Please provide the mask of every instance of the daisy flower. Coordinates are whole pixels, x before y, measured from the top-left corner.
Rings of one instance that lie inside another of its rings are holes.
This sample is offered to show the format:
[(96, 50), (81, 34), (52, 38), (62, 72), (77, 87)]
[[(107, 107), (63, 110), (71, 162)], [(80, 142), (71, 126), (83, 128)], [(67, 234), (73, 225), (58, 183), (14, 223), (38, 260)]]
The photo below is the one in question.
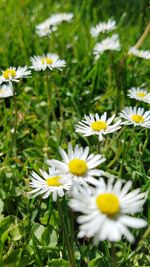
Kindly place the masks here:
[(94, 242), (97, 243), (100, 241), (107, 240), (113, 242), (121, 240), (121, 236), (125, 236), (130, 242), (134, 242), (134, 238), (128, 228), (134, 228), (136, 229), (144, 227), (147, 225), (146, 220), (129, 216), (129, 214), (133, 214), (141, 212), (145, 199), (146, 193), (140, 193), (140, 189), (137, 189), (130, 192), (129, 191), (132, 185), (132, 181), (128, 181), (123, 187), (120, 179), (115, 182), (110, 178), (106, 184), (102, 177), (99, 182), (95, 188), (91, 188), (91, 191), (81, 186), (80, 185), (80, 189), (73, 194), (73, 198), (70, 200), (69, 205), (74, 211), (81, 212), (83, 215), (78, 216), (77, 220), (80, 225), (79, 230), (78, 237), (81, 238), (85, 236), (89, 238), (94, 236)]
[(103, 135), (105, 135), (109, 133), (111, 133), (120, 129), (122, 127), (120, 126), (121, 120), (119, 120), (115, 123), (111, 125), (110, 125), (114, 119), (116, 115), (115, 114), (112, 116), (107, 120), (107, 113), (105, 112), (101, 117), (96, 113), (95, 115), (91, 114), (88, 115), (90, 116), (84, 115), (84, 119), (76, 125), (76, 132), (82, 133), (84, 136), (97, 135), (98, 135), (99, 141), (102, 141), (103, 137)]
[(129, 50), (128, 54), (131, 54), (141, 58), (148, 59), (150, 59), (150, 51), (146, 50), (140, 50), (134, 47), (131, 47)]
[(116, 34), (112, 35), (109, 39), (109, 37), (96, 44), (96, 46), (94, 48), (93, 52), (95, 56), (96, 61), (101, 55), (102, 55), (104, 51), (109, 50), (114, 50), (119, 51), (121, 49), (120, 46), (119, 38), (118, 34)]
[(19, 68), (14, 67), (10, 67), (3, 71), (2, 70), (2, 75), (0, 77), (0, 84), (4, 82), (10, 82), (14, 81), (15, 82), (20, 82), (18, 81), (22, 78), (27, 78), (31, 75), (31, 71), (29, 70), (28, 70), (27, 66), (23, 67), (17, 67)]
[(37, 25), (36, 28), (36, 32), (38, 36), (39, 34), (39, 37), (42, 37), (50, 35), (52, 32), (57, 30), (57, 27), (55, 26), (51, 26), (49, 22), (49, 20), (48, 20), (44, 21), (44, 22)]
[(73, 17), (73, 14), (71, 13), (57, 13), (53, 15), (47, 20), (50, 26), (58, 25), (59, 24), (65, 21), (69, 22)]
[(72, 184), (68, 181), (64, 183), (62, 180), (62, 174), (53, 167), (50, 167), (48, 173), (40, 169), (41, 176), (40, 176), (36, 173), (33, 170), (30, 185), (33, 189), (33, 190), (28, 193), (34, 197), (35, 197), (42, 194), (44, 199), (50, 197), (48, 196), (52, 195), (53, 202), (57, 200), (57, 197), (63, 197), (66, 191), (70, 190)]
[(116, 22), (114, 20), (110, 19), (109, 19), (107, 23), (105, 22), (101, 22), (94, 27), (93, 26), (90, 30), (90, 32), (93, 37), (97, 37), (99, 34), (100, 33), (109, 32), (115, 29), (116, 27)]
[(88, 183), (95, 184), (96, 179), (92, 177), (94, 176), (98, 176), (102, 174), (104, 172), (99, 170), (95, 169), (98, 165), (105, 161), (105, 159), (102, 155), (98, 154), (97, 155), (91, 154), (89, 156), (89, 147), (84, 148), (77, 145), (75, 146), (74, 151), (71, 144), (69, 142), (68, 149), (68, 153), (66, 153), (63, 149), (59, 149), (61, 157), (62, 157), (63, 161), (59, 161), (54, 159), (52, 160), (46, 160), (49, 165), (55, 166), (55, 168), (64, 174), (63, 180), (64, 179), (65, 180), (69, 179), (77, 184), (82, 184), (86, 185)]
[(2, 84), (4, 85), (0, 85), (0, 98), (6, 98), (12, 96), (13, 96), (13, 92), (12, 85), (10, 84)]
[(139, 108), (135, 107), (125, 107), (120, 114), (120, 116), (126, 120), (125, 122), (122, 122), (122, 124), (127, 125), (133, 124), (135, 126), (139, 126), (147, 128), (150, 128), (150, 111), (145, 111), (144, 108), (138, 107)]
[(137, 88), (133, 87), (129, 90), (128, 91), (128, 96), (131, 98), (135, 99), (139, 101), (144, 101), (142, 102), (150, 103), (150, 93), (148, 93), (146, 89), (142, 88), (137, 87), (139, 88)]
[(46, 70), (47, 68), (51, 70), (54, 70), (52, 69), (56, 68), (60, 70), (61, 70), (61, 68), (65, 67), (66, 63), (65, 60), (60, 60), (58, 56), (58, 55), (50, 53), (47, 54), (42, 56), (35, 56), (31, 57), (31, 61), (32, 65), (30, 68), (35, 70), (36, 71)]
[(36, 26), (36, 32), (40, 37), (47, 36), (52, 32), (56, 30), (57, 30), (57, 25), (64, 21), (69, 21), (73, 18), (73, 14), (71, 13), (58, 13), (56, 14), (55, 14), (50, 17), (41, 23)]

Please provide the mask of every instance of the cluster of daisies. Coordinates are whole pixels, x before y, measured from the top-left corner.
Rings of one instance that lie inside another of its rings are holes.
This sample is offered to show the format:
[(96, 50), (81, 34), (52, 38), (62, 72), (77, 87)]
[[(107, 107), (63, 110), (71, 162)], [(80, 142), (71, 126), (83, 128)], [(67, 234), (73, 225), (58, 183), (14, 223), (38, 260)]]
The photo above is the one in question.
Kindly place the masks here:
[[(124, 184), (121, 179), (115, 181), (114, 177), (104, 171), (96, 168), (106, 160), (102, 154), (89, 154), (89, 147), (84, 148), (77, 145), (73, 148), (71, 144), (69, 144), (67, 153), (61, 147), (59, 151), (63, 161), (60, 161), (55, 159), (47, 160), (47, 164), (50, 166), (48, 173), (40, 169), (40, 175), (34, 172), (32, 174), (30, 185), (33, 189), (28, 193), (35, 197), (42, 194), (44, 199), (52, 195), (52, 200), (56, 201), (58, 197), (63, 197), (65, 193), (70, 198), (69, 205), (73, 210), (82, 213), (77, 219), (78, 223), (80, 224), (78, 237), (94, 237), (94, 242), (96, 243), (103, 240), (116, 241), (120, 240), (123, 235), (131, 242), (135, 239), (129, 230), (129, 227), (136, 228), (146, 227), (146, 221), (141, 219), (130, 216), (127, 214), (133, 214), (141, 211), (146, 197), (146, 193), (140, 193), (140, 189), (137, 189), (131, 192), (129, 191), (132, 185), (131, 180)], [(120, 117), (124, 118), (125, 122), (118, 119), (112, 125), (112, 123), (115, 118), (115, 114), (108, 118), (106, 112), (102, 115), (94, 114), (85, 115), (83, 120), (76, 125), (76, 131), (86, 136), (97, 135), (99, 140), (102, 141), (105, 135), (116, 131), (120, 129), (122, 125), (127, 125), (132, 124), (135, 126), (140, 126), (150, 128), (150, 111), (144, 112), (144, 108), (131, 107), (127, 107), (120, 113)], [(133, 98), (133, 92), (136, 96), (135, 99), (148, 102), (148, 98), (143, 100), (144, 94), (146, 94), (146, 90), (131, 88), (129, 91), (129, 96)], [(108, 179), (107, 184), (103, 177)]]
[[(146, 226), (146, 220), (130, 216), (141, 211), (146, 197), (146, 193), (140, 193), (140, 189), (131, 191), (132, 184), (131, 180), (125, 183), (122, 179), (116, 179), (98, 167), (106, 160), (102, 154), (91, 154), (89, 146), (84, 148), (78, 145), (74, 147), (69, 143), (67, 152), (61, 148), (59, 150), (62, 161), (52, 159), (46, 160), (49, 167), (48, 173), (44, 170), (39, 169), (40, 175), (33, 171), (31, 178), (30, 185), (32, 189), (29, 193), (32, 197), (36, 197), (42, 195), (44, 199), (52, 196), (53, 201), (56, 201), (58, 197), (63, 197), (65, 194), (69, 200), (68, 205), (75, 211), (81, 213), (77, 219), (80, 226), (78, 236), (81, 238), (85, 236), (90, 237), (94, 237), (94, 242), (97, 243), (102, 240), (117, 241), (124, 236), (131, 242), (135, 239), (129, 229), (130, 227), (135, 228), (141, 228)], [(129, 125), (150, 128), (150, 111), (146, 111), (142, 108), (138, 107), (125, 107), (117, 117), (115, 114), (108, 118), (106, 111), (103, 115), (93, 114), (86, 115), (75, 127), (75, 131), (85, 136), (98, 135), (98, 142), (101, 142), (105, 136), (118, 130), (124, 125)], [(57, 69), (61, 70), (66, 64), (65, 60), (60, 60), (56, 54), (49, 53), (45, 55), (32, 57), (30, 69), (26, 67), (11, 67), (2, 71), (0, 78), (0, 97), (6, 97), (14, 95), (13, 82), (18, 82), (23, 78), (31, 77), (31, 69), (37, 71), (41, 71)], [(73, 18), (73, 14), (61, 13), (52, 16), (36, 27), (36, 33), (41, 37), (48, 36), (54, 31), (56, 31), (59, 24), (64, 21), (69, 21)], [(100, 57), (103, 52), (107, 50), (114, 50), (118, 51), (121, 49), (118, 34), (115, 34), (103, 40), (94, 47), (94, 53), (96, 60)], [(107, 23), (103, 22), (91, 28), (90, 32), (93, 37), (97, 37), (100, 33), (109, 32), (116, 29), (116, 22), (110, 19)], [(150, 94), (145, 88), (131, 88), (128, 93), (128, 96), (139, 101), (150, 103)], [(130, 49), (130, 53), (134, 54), (134, 49)], [(147, 52), (144, 58), (148, 58)], [(123, 117), (124, 121), (121, 120)]]
[[(108, 50), (119, 51), (121, 50), (121, 47), (118, 34), (114, 34), (110, 37), (108, 37), (104, 39), (100, 42), (96, 43), (96, 44), (93, 50), (94, 55), (96, 60), (102, 55), (104, 51)], [(96, 38), (102, 33), (106, 33), (116, 29), (117, 28), (115, 20), (109, 19), (108, 22), (101, 22), (94, 27), (91, 27), (90, 32), (92, 36), (92, 37)], [(134, 55), (140, 58), (149, 59), (150, 59), (150, 51), (146, 50), (140, 50), (135, 47), (131, 47), (128, 52), (128, 55)]]
[[(146, 197), (146, 193), (140, 193), (140, 189), (130, 191), (132, 184), (131, 180), (125, 183), (120, 179), (116, 179), (109, 174), (96, 168), (105, 161), (104, 156), (99, 154), (95, 155), (89, 153), (89, 147), (84, 148), (78, 145), (73, 149), (72, 145), (69, 143), (67, 152), (60, 148), (59, 151), (63, 161), (60, 161), (55, 159), (47, 160), (47, 164), (50, 166), (48, 173), (40, 169), (40, 175), (34, 172), (32, 174), (30, 185), (33, 189), (28, 193), (35, 197), (42, 194), (44, 199), (52, 195), (52, 200), (56, 201), (58, 197), (63, 197), (65, 193), (69, 199), (69, 205), (73, 210), (82, 213), (76, 220), (80, 224), (78, 236), (80, 238), (85, 237), (94, 237), (94, 242), (97, 243), (100, 241), (107, 240), (114, 242), (120, 240), (123, 235), (131, 242), (135, 240), (129, 229), (130, 227), (135, 228), (141, 228), (147, 225), (146, 221), (143, 219), (130, 216), (141, 211)], [(106, 183), (103, 177), (107, 177), (107, 181)]]

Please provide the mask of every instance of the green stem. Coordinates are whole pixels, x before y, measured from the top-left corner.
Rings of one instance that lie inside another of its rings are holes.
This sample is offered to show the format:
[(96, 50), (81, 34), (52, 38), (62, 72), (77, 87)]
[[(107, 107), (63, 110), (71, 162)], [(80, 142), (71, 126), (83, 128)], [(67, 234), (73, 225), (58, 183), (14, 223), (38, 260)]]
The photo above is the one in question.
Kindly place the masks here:
[(117, 90), (116, 93), (116, 111), (117, 113), (120, 109), (121, 99), (121, 91), (120, 82), (119, 78), (121, 78), (117, 76), (119, 76), (118, 74), (117, 67), (115, 63), (113, 54), (111, 54), (111, 58), (112, 66), (114, 73), (116, 85)]
[(70, 267), (74, 267), (76, 266), (75, 263), (74, 254), (72, 249), (71, 246), (68, 233), (66, 227), (66, 226), (63, 215), (62, 209), (58, 198), (57, 200), (58, 209), (59, 213), (61, 222), (64, 234), (66, 244), (68, 252), (69, 263)]
[(143, 154), (148, 144), (149, 140), (149, 132), (147, 128), (145, 132), (146, 132), (146, 137), (143, 147)]
[(13, 88), (13, 93), (14, 107), (14, 126), (13, 139), (13, 143), (14, 153), (16, 157), (16, 139), (17, 125), (17, 101), (14, 89)]
[(49, 78), (48, 71), (46, 71), (46, 87), (48, 99), (48, 132), (50, 132), (50, 116), (52, 115), (53, 120), (55, 121), (57, 126), (59, 127), (56, 116), (53, 105), (52, 94), (52, 88), (49, 87)]
[(120, 133), (119, 131), (115, 138), (113, 138), (112, 142), (110, 144), (111, 147), (112, 143), (113, 145), (115, 141), (119, 139), (119, 138), (122, 134), (125, 129), (125, 126), (123, 126), (121, 130), (120, 129)]
[(118, 147), (118, 148), (115, 156), (111, 162), (106, 166), (109, 168), (111, 168), (115, 163), (118, 159), (121, 153), (121, 145), (119, 142)]
[(113, 242), (111, 245), (111, 266), (113, 267), (117, 267), (117, 263), (116, 254), (115, 244)]
[(97, 150), (98, 154), (100, 154), (100, 142), (98, 136), (97, 137), (97, 143), (98, 141)]
[(121, 177), (122, 176), (123, 168), (125, 157), (127, 154), (129, 150), (133, 136), (134, 136), (135, 129), (134, 125), (131, 133), (130, 138), (127, 144), (127, 147), (126, 144), (126, 130), (124, 133), (124, 143), (122, 153), (122, 161), (119, 172), (119, 177)]

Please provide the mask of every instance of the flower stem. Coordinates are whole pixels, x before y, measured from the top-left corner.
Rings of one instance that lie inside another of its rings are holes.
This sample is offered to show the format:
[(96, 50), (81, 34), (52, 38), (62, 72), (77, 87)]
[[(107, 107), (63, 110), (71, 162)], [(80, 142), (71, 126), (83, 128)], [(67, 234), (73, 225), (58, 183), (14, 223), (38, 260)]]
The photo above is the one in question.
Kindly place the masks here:
[(133, 127), (130, 137), (130, 138), (127, 144), (126, 143), (126, 129), (124, 132), (124, 141), (122, 153), (122, 161), (119, 172), (119, 177), (123, 176), (122, 175), (124, 163), (125, 157), (128, 153), (132, 140), (132, 139), (134, 136), (135, 131), (135, 127)]
[(53, 105), (52, 96), (52, 90), (49, 86), (49, 78), (48, 71), (46, 71), (46, 87), (48, 99), (48, 132), (50, 132), (50, 122), (49, 124), (50, 120), (50, 119), (51, 114), (54, 121), (55, 121), (57, 126), (59, 127), (56, 116)]
[(115, 245), (113, 242), (111, 245), (111, 267), (117, 267), (116, 253)]
[(16, 157), (16, 139), (17, 125), (17, 101), (14, 89), (13, 88), (13, 93), (14, 107), (14, 126), (13, 139), (13, 143), (14, 153)]
[(58, 198), (57, 201), (57, 202), (59, 214), (62, 226), (62, 227), (64, 234), (66, 244), (68, 252), (69, 263), (70, 267), (74, 267), (76, 266), (75, 263), (74, 254), (72, 249), (71, 246), (68, 233), (66, 227), (66, 226), (63, 215), (62, 209)]

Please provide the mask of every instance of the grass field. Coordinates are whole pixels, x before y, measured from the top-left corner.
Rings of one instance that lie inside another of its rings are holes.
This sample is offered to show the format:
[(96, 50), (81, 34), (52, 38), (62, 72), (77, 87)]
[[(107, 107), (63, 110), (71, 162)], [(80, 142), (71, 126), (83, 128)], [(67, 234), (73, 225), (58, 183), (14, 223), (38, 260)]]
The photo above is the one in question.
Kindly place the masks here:
[[(130, 229), (135, 239), (131, 244), (123, 235), (117, 242), (111, 242), (109, 238), (104, 238), (104, 241), (99, 240), (98, 244), (93, 243), (92, 234), (77, 237), (79, 230), (78, 218), (80, 214), (80, 206), (73, 210), (70, 199), (76, 198), (76, 183), (72, 185), (72, 190), (54, 202), (52, 197), (43, 198), (43, 194), (31, 197), (31, 183), (32, 170), (40, 175), (39, 169), (48, 171), (47, 159), (53, 159), (62, 160), (59, 151), (59, 147), (67, 151), (69, 142), (73, 147), (77, 144), (83, 147), (89, 146), (90, 153), (103, 155), (106, 160), (96, 168), (105, 172), (104, 179), (105, 183), (113, 176), (115, 181), (132, 182), (132, 190), (140, 188), (141, 192), (147, 192), (146, 200), (141, 210), (133, 216), (144, 219), (149, 225), (150, 219), (150, 201), (148, 193), (150, 184), (149, 175), (150, 154), (149, 149), (150, 141), (149, 137), (150, 119), (148, 127), (120, 124), (120, 129), (104, 136), (103, 140), (99, 141), (97, 135), (85, 136), (75, 131), (77, 125), (86, 115), (98, 113), (101, 117), (105, 111), (108, 117), (117, 114), (115, 122), (120, 119), (119, 113), (127, 106), (143, 107), (145, 111), (149, 111), (150, 104), (132, 99), (128, 96), (128, 90), (133, 87), (145, 87), (150, 94), (150, 60), (127, 54), (129, 49), (134, 46), (140, 41), (139, 49), (149, 50), (150, 31), (140, 40), (149, 22), (149, 0), (104, 0), (100, 1), (88, 0), (68, 0), (64, 1), (40, 0), (0, 0), (0, 54), (1, 76), (8, 67), (31, 66), (30, 58), (35, 55), (40, 56), (49, 52), (57, 54), (61, 60), (66, 60), (66, 65), (61, 71), (57, 69), (41, 71), (32, 71), (29, 78), (13, 82), (13, 96), (5, 98), (0, 96), (0, 225), (0, 267), (23, 267), (27, 266), (40, 267), (116, 267), (150, 266), (150, 228)], [(71, 21), (61, 22), (49, 36), (39, 37), (35, 30), (36, 26), (54, 14), (64, 12), (73, 14)], [(92, 51), (96, 44), (115, 33), (119, 35), (121, 50), (117, 51), (105, 51), (97, 61)], [(110, 18), (115, 20), (117, 27), (113, 32), (102, 33), (95, 39), (90, 33), (90, 28), (103, 21), (107, 22)], [(97, 221), (93, 221), (93, 230), (97, 225)], [(112, 215), (108, 214), (109, 219), (113, 220)], [(94, 186), (90, 186), (92, 192)], [(102, 177), (94, 177), (98, 179)]]

